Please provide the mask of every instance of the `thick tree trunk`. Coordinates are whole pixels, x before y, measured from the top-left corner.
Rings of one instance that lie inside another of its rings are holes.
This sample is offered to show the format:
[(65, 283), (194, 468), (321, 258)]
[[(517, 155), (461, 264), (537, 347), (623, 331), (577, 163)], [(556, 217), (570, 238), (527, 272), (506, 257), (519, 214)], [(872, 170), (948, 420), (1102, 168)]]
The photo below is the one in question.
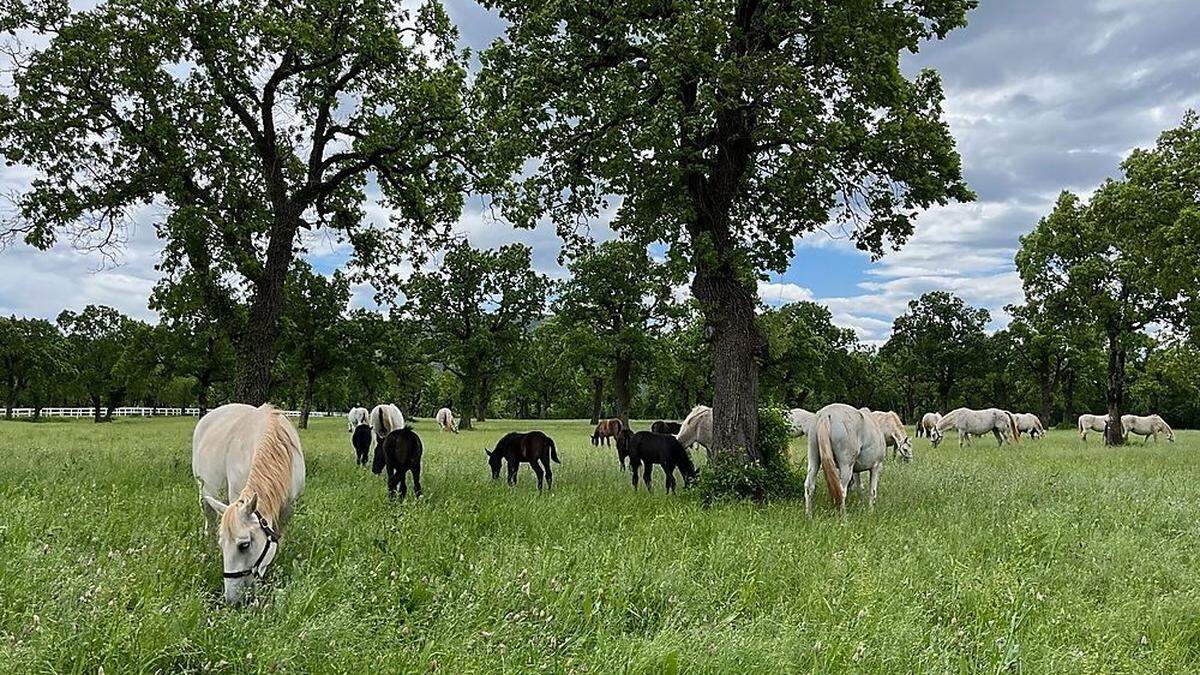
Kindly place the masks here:
[(1126, 351), (1120, 344), (1119, 336), (1110, 332), (1108, 336), (1108, 385), (1106, 393), (1107, 411), (1109, 418), (1109, 423), (1106, 428), (1105, 439), (1105, 444), (1115, 446), (1124, 445), (1125, 435), (1120, 419), (1124, 409)]
[(721, 453), (744, 452), (753, 460), (760, 461), (763, 457), (757, 445), (758, 384), (760, 360), (765, 353), (765, 340), (756, 324), (754, 291), (740, 283), (728, 268), (707, 271), (701, 262), (692, 284), (693, 294), (699, 301), (711, 332), (711, 347), (713, 367), (713, 434), (714, 448), (710, 449), (710, 457)]
[(94, 415), (94, 423), (100, 423), (104, 421), (103, 417), (101, 397), (93, 395), (91, 399)]
[(602, 402), (604, 379), (594, 377), (592, 380), (592, 411), (591, 424), (595, 425), (599, 423), (602, 410)]
[(250, 304), (249, 322), (239, 345), (239, 355), (235, 379), (235, 397), (240, 402), (257, 406), (267, 402), (270, 391), (272, 370), (279, 331), (279, 322), (284, 300), (284, 287), (294, 254), (293, 245), (296, 232), (300, 224), (300, 215), (280, 214), (273, 226), (267, 250), (266, 263), (254, 287), (255, 291)]
[(315, 373), (311, 370), (306, 372), (306, 377), (305, 388), (302, 407), (298, 425), (299, 429), (307, 429), (312, 405), (313, 394), (315, 386)]
[(14, 404), (11, 398), (6, 402), (5, 418), (10, 421), (13, 417), (13, 412)]
[(630, 381), (633, 367), (632, 358), (627, 355), (622, 355), (617, 358), (614, 370), (613, 382), (616, 398), (616, 410), (617, 416), (621, 421), (625, 428), (629, 428), (629, 412), (632, 396)]

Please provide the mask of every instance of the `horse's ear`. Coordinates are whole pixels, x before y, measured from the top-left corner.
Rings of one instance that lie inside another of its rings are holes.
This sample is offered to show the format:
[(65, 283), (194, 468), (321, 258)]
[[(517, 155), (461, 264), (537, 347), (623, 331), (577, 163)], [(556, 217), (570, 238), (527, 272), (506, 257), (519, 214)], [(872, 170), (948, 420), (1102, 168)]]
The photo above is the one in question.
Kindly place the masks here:
[(203, 499), (205, 504), (219, 516), (222, 516), (228, 507), (226, 504), (215, 498), (210, 496), (204, 496)]
[(492, 456), (493, 452), (486, 449), (484, 449), (485, 455), (489, 457), (489, 458)]
[(257, 509), (257, 505), (258, 497), (257, 492), (252, 492), (249, 498), (244, 503), (241, 510), (244, 515), (248, 517), (253, 514)]

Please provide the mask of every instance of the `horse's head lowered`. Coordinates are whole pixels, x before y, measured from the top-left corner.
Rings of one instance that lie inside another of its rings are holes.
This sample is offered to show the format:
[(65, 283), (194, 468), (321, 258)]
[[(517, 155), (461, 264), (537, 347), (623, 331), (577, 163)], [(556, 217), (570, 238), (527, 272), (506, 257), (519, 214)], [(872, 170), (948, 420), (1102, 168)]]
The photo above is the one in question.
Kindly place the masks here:
[(935, 426), (929, 430), (929, 437), (934, 448), (938, 448), (944, 437), (944, 433)]
[(487, 457), (493, 480), (497, 480), (499, 477), (501, 466), (503, 458), (502, 453), (498, 450), (489, 450), (485, 448), (484, 451)]
[(264, 573), (275, 557), (278, 547), (279, 535), (257, 510), (258, 500), (257, 494), (253, 493), (247, 498), (241, 498), (231, 504), (227, 505), (212, 497), (205, 497), (206, 504), (222, 517), (218, 535), (218, 543), (222, 553), (225, 600), (231, 603), (239, 603), (243, 601), (247, 592)]

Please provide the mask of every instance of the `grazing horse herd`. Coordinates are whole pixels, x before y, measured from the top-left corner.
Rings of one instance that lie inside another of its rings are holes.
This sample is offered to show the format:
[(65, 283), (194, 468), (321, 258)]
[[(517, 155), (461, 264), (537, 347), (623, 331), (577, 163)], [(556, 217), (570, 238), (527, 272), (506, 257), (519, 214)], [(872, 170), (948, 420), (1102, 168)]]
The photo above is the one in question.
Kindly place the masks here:
[[(305, 461), (298, 434), (282, 413), (268, 405), (226, 404), (204, 415), (193, 432), (192, 468), (199, 487), (206, 532), (215, 527), (222, 558), (225, 600), (240, 603), (255, 580), (263, 575), (276, 556), (284, 526), (305, 485)], [(912, 443), (899, 415), (889, 411), (877, 411), (836, 403), (812, 412), (797, 407), (786, 414), (792, 437), (807, 436), (806, 514), (812, 515), (812, 498), (818, 473), (822, 473), (835, 505), (844, 516), (849, 488), (866, 489), (869, 506), (875, 506), (879, 479), (889, 449), (904, 462), (912, 460)], [(642, 481), (649, 492), (654, 464), (664, 470), (667, 492), (675, 492), (677, 468), (687, 486), (696, 483), (699, 474), (688, 452), (697, 443), (712, 455), (712, 408), (696, 406), (682, 422), (656, 420), (649, 431), (633, 431), (616, 418), (599, 422), (592, 436), (593, 445), (607, 445), (614, 439), (622, 472), (628, 464), (634, 491)], [(386, 472), (389, 498), (407, 496), (407, 476), (411, 476), (413, 492), (420, 497), (423, 443), (394, 404), (379, 404), (369, 411), (357, 406), (346, 417), (357, 464), (365, 467), (372, 438), (375, 446), (372, 473)], [(994, 408), (979, 410), (959, 408), (944, 415), (934, 412), (924, 414), (916, 426), (916, 436), (927, 437), (936, 448), (950, 430), (957, 431), (960, 448), (974, 437), (992, 433), (999, 444), (1019, 441), (1022, 432), (1037, 440), (1046, 432), (1036, 414), (1017, 414)], [(507, 433), (485, 454), (493, 481), (506, 463), (508, 484), (515, 486), (520, 465), (528, 464), (536, 477), (539, 490), (553, 487), (553, 464), (561, 464), (554, 440), (540, 430)], [(1161, 433), (1174, 442), (1174, 432), (1159, 415), (1120, 417), (1124, 433), (1157, 439)], [(1104, 432), (1109, 424), (1107, 415), (1080, 415), (1077, 431), (1084, 442), (1089, 431)], [(442, 407), (435, 416), (440, 431), (458, 433), (451, 409)]]

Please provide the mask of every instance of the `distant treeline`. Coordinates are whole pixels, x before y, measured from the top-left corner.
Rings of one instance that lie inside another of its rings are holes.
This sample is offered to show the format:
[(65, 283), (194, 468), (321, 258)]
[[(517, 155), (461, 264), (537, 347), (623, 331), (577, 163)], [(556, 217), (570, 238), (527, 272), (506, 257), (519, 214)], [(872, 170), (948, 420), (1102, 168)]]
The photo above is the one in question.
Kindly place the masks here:
[[(414, 288), (407, 305), (389, 314), (349, 308), (349, 283), (339, 273), (327, 278), (301, 265), (292, 275), (279, 354), (272, 368), (272, 402), (297, 410), (339, 410), (393, 400), (411, 417), (426, 417), (445, 404), (467, 418), (590, 418), (616, 416), (679, 419), (693, 406), (713, 400), (704, 324), (691, 302), (651, 301), (640, 286), (628, 289), (629, 307), (591, 307), (596, 298), (612, 304), (616, 290), (586, 293), (580, 282), (589, 279), (588, 269), (559, 285), (540, 280), (503, 295), (476, 294), (477, 304), (438, 302), (450, 287), (465, 292), (451, 258), (449, 267), (423, 280), (441, 290), (426, 297)], [(911, 302), (907, 312), (895, 320), (892, 337), (879, 349), (859, 342), (853, 331), (834, 325), (829, 310), (810, 301), (763, 309), (758, 318), (769, 345), (762, 369), (761, 396), (766, 404), (813, 409), (837, 400), (901, 413), (907, 423), (922, 411), (993, 406), (1038, 413), (1051, 425), (1072, 424), (1079, 413), (1105, 410), (1106, 358), (1099, 335), (1087, 330), (1039, 332), (1026, 307), (1010, 308), (1017, 318), (1005, 329), (987, 335), (988, 311), (971, 307), (952, 294), (933, 291)], [(233, 399), (234, 349), (226, 328), (195, 314), (165, 312), (157, 326), (131, 319), (108, 307), (89, 306), (79, 313), (63, 312), (56, 321), (0, 317), (0, 395), (7, 406), (96, 405), (101, 420), (107, 410), (124, 405), (211, 407)], [(1128, 362), (1128, 411), (1160, 413), (1177, 427), (1200, 426), (1200, 355), (1190, 342), (1139, 335)], [(527, 250), (515, 246), (513, 260), (466, 248), (473, 269), (490, 264), (497, 273), (515, 264), (514, 275), (534, 279)], [(611, 258), (586, 261), (607, 266)]]

